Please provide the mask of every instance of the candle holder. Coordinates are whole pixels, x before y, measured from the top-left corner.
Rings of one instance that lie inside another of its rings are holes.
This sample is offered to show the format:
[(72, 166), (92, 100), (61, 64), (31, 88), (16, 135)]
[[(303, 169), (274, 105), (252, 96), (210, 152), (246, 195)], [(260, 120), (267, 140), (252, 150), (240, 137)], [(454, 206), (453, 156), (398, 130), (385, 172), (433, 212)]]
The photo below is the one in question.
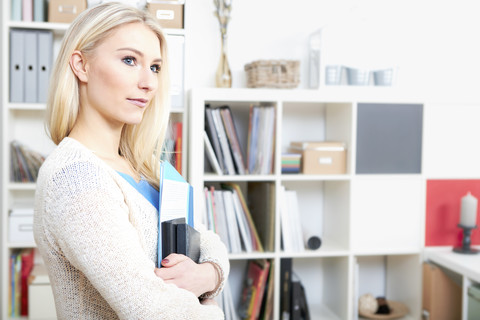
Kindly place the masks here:
[(470, 226), (465, 226), (461, 224), (456, 225), (463, 229), (463, 235), (462, 246), (460, 247), (454, 247), (453, 250), (455, 252), (465, 254), (476, 254), (480, 251), (474, 248), (471, 248), (471, 234), (472, 230), (477, 228), (477, 226), (469, 227)]

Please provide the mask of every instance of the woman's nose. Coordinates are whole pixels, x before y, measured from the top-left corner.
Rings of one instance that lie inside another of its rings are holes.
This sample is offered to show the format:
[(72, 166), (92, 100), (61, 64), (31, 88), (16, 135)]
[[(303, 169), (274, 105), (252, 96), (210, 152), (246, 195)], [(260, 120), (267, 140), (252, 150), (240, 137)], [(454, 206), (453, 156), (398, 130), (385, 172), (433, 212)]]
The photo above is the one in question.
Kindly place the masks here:
[(139, 88), (146, 91), (151, 91), (156, 89), (158, 81), (157, 74), (155, 73), (149, 67), (147, 68), (143, 68), (140, 72), (138, 83)]

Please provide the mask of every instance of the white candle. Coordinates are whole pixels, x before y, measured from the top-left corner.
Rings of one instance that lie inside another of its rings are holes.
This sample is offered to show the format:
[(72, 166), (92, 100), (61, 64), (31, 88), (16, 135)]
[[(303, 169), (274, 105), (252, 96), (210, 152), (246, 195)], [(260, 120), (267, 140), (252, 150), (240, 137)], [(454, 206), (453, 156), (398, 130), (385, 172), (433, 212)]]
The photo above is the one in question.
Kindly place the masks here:
[(460, 223), (462, 226), (469, 227), (476, 227), (477, 205), (478, 201), (469, 191), (468, 194), (461, 198), (461, 210)]

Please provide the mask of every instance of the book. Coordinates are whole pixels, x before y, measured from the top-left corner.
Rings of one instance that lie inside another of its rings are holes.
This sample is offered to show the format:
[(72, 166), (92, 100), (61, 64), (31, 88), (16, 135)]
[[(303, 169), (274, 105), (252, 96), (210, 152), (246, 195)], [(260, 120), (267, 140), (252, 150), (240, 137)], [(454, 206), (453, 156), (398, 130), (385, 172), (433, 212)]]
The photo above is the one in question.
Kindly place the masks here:
[(175, 168), (178, 172), (182, 172), (182, 155), (183, 133), (183, 123), (179, 121), (174, 123), (174, 136), (175, 142), (174, 146), (175, 150)]
[(197, 263), (199, 262), (200, 254), (200, 233), (188, 224), (184, 223), (181, 223), (176, 225), (176, 253), (181, 254), (187, 256)]
[(294, 190), (285, 190), (285, 195), (287, 200), (288, 208), (288, 212), (289, 224), (291, 231), (292, 238), (294, 251), (299, 252), (304, 251), (305, 247), (303, 238), (303, 229), (302, 229), (300, 212), (299, 208), (297, 192)]
[(274, 291), (275, 287), (274, 270), (275, 270), (274, 263), (273, 259), (270, 263), (270, 269), (266, 285), (266, 296), (263, 303), (261, 307), (259, 319), (266, 320), (273, 320), (274, 308), (273, 310), (274, 302)]
[(281, 240), (282, 248), (285, 252), (289, 252), (294, 251), (292, 229), (290, 225), (290, 221), (288, 213), (288, 200), (285, 193), (285, 187), (280, 185), (280, 190), (279, 194), (280, 194), (279, 202), (281, 235)]
[(221, 148), (219, 139), (214, 122), (213, 117), (213, 113), (212, 109), (209, 105), (205, 105), (205, 130), (212, 144), (213, 149), (220, 166), (223, 173), (227, 173), (225, 166), (225, 162)]
[(246, 170), (243, 153), (240, 144), (238, 135), (233, 118), (232, 112), (229, 106), (223, 106), (219, 108), (220, 110), (220, 114), (222, 119), (226, 134), (228, 139), (236, 169), (238, 174), (246, 175)]
[(226, 173), (230, 175), (235, 175), (236, 172), (231, 152), (224, 125), (221, 118), (220, 111), (217, 107), (216, 109), (212, 109), (212, 115), (215, 128), (219, 139), (220, 145), (222, 152), (226, 170)]
[(292, 262), (292, 258), (282, 258), (280, 261), (280, 283), (281, 287), (280, 296), (280, 320), (290, 320), (291, 304), (291, 292)]
[(291, 303), (290, 320), (310, 320), (310, 316), (304, 288), (300, 280), (292, 276), (291, 289)]
[(162, 260), (171, 253), (176, 253), (176, 222), (179, 223), (179, 220), (184, 222), (185, 221), (183, 218), (174, 219), (161, 222), (162, 244), (162, 254), (160, 260)]
[(179, 218), (184, 218), (186, 223), (194, 228), (193, 202), (193, 188), (175, 169), (169, 162), (163, 161), (160, 165), (159, 201), (158, 247), (158, 257), (157, 266), (161, 267), (162, 248), (163, 244), (162, 226), (162, 222)]
[(254, 222), (249, 208), (239, 185), (235, 183), (232, 183), (222, 183), (222, 188), (230, 189), (234, 192), (234, 196), (238, 199), (240, 206), (244, 215), (244, 219), (246, 222), (245, 226), (248, 230), (247, 232), (250, 234), (250, 238), (252, 243), (253, 250), (263, 252), (264, 250)]
[(269, 274), (270, 262), (267, 260), (249, 260), (247, 266), (247, 270), (243, 287), (239, 311), (241, 318), (251, 320), (259, 318), (260, 310), (264, 295), (266, 283)]
[(185, 218), (179, 218), (162, 222), (162, 259), (172, 253), (182, 254), (189, 257), (194, 261), (198, 263), (200, 255), (200, 233), (188, 224), (185, 222)]
[(211, 230), (215, 232), (215, 228), (213, 214), (213, 200), (212, 198), (213, 196), (211, 192), (209, 187), (205, 186), (204, 189), (205, 198), (206, 210), (205, 215), (206, 213), (205, 219), (208, 230)]
[(249, 130), (248, 135), (247, 162), (248, 172), (251, 174), (271, 174), (273, 171), (273, 158), (275, 143), (275, 107), (266, 105), (264, 106), (259, 106), (251, 105), (249, 115)]
[(284, 186), (281, 186), (280, 195), (280, 214), (283, 250), (288, 252), (292, 251), (297, 252), (305, 251), (305, 247), (303, 237), (303, 232), (300, 217), (297, 194), (295, 190), (286, 190)]
[(242, 250), (241, 239), (240, 232), (235, 211), (234, 204), (233, 195), (233, 191), (229, 190), (222, 191), (226, 215), (228, 231), (231, 248), (231, 253), (240, 253)]
[(217, 222), (216, 232), (220, 237), (222, 241), (227, 247), (229, 252), (231, 252), (231, 247), (229, 238), (229, 234), (227, 224), (227, 219), (226, 215), (223, 195), (221, 190), (214, 190), (213, 196), (215, 203)]
[(264, 251), (274, 251), (275, 227), (275, 184), (267, 182), (249, 182), (247, 188), (247, 197), (249, 200), (249, 207), (254, 224), (256, 226), (260, 240), (264, 247)]
[(221, 175), (223, 174), (222, 170), (216, 156), (207, 134), (205, 130), (204, 133), (204, 138), (205, 152), (210, 163), (216, 174)]
[(21, 289), (20, 314), (22, 316), (28, 316), (28, 280), (32, 271), (34, 262), (34, 250), (30, 248), (22, 250), (21, 255), (21, 276), (20, 274), (21, 281), (20, 285)]

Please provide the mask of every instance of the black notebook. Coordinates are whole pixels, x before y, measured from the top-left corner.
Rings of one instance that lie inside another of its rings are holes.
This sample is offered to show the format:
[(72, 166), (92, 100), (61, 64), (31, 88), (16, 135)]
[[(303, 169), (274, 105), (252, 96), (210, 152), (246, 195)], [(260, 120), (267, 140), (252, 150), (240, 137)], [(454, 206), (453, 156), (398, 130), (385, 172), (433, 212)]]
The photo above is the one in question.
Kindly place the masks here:
[(195, 262), (198, 263), (200, 255), (200, 233), (192, 227), (186, 223), (184, 218), (180, 218), (162, 222), (161, 226), (162, 230), (162, 259), (172, 253), (184, 254), (190, 258)]

